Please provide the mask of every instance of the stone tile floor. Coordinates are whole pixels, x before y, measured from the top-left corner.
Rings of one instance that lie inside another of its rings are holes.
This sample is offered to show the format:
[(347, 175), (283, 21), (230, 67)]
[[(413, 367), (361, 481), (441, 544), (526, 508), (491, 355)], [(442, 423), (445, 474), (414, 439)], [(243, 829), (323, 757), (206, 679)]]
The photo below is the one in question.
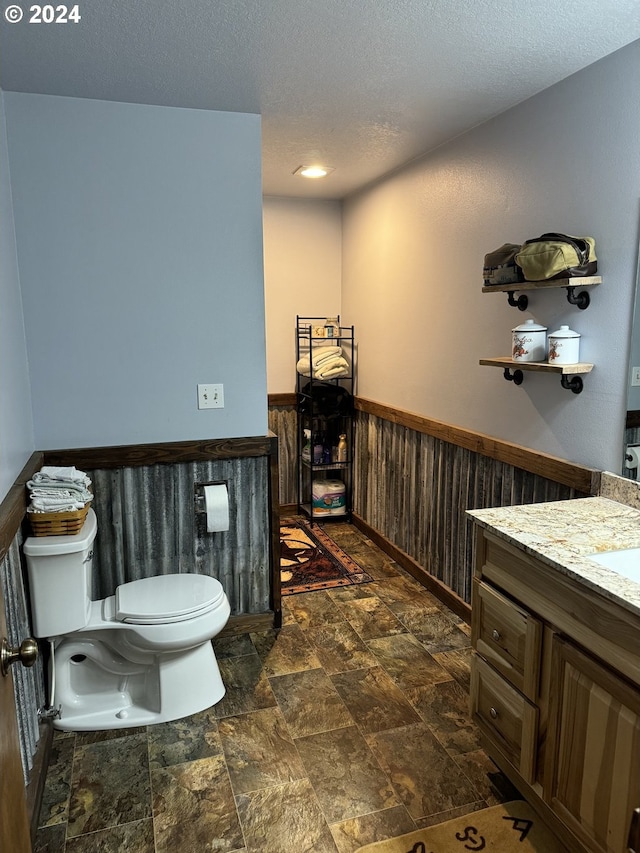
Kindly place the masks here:
[(56, 733), (41, 813), (35, 853), (208, 853), (352, 853), (364, 844), (412, 831), (518, 796), (481, 749), (468, 713), (470, 634), (467, 626), (350, 524), (334, 524), (327, 531), (374, 579), (373, 583), (285, 597), (283, 629), (215, 640), (215, 646), (227, 694), (215, 707), (186, 719), (146, 728), (92, 733)]

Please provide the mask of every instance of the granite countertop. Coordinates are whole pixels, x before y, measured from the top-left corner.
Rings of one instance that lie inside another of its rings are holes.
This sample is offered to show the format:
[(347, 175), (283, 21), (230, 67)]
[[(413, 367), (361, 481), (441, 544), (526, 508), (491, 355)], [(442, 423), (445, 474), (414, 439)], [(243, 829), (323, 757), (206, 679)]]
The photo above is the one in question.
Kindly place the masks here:
[(640, 584), (610, 570), (589, 559), (587, 555), (600, 552), (640, 547), (640, 510), (602, 497), (585, 498), (489, 509), (471, 510), (467, 512), (478, 524), (554, 568), (640, 616)]

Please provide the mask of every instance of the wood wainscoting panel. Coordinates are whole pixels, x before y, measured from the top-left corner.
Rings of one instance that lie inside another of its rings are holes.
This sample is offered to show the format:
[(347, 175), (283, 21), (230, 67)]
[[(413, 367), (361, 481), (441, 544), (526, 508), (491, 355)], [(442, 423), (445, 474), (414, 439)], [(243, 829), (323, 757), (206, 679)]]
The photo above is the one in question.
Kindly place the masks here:
[(44, 451), (45, 465), (73, 465), (82, 470), (103, 468), (108, 469), (188, 462), (206, 461), (225, 459), (267, 456), (272, 452), (272, 435), (261, 436), (147, 444), (87, 448), (50, 450)]
[[(94, 556), (94, 599), (112, 595), (117, 585), (141, 577), (174, 571), (195, 571), (219, 578), (229, 598), (232, 615), (257, 614), (273, 609), (276, 622), (280, 617), (279, 555), (274, 547), (278, 530), (278, 495), (272, 484), (278, 477), (278, 438), (271, 432), (265, 436), (115, 447), (103, 447), (45, 451), (44, 464), (73, 465), (87, 472), (93, 482), (94, 506), (99, 520), (98, 546)], [(229, 493), (230, 530), (214, 534), (206, 533), (205, 516), (195, 502), (197, 485), (225, 482)]]
[[(373, 411), (358, 398), (356, 404), (354, 487), (354, 510), (367, 524), (422, 566), (433, 577), (450, 589), (465, 602), (470, 603), (473, 541), (472, 525), (465, 512), (472, 509), (568, 499), (587, 495), (597, 472), (580, 468), (571, 476), (569, 464), (557, 459), (553, 466), (546, 457), (534, 465), (532, 451), (510, 447), (507, 454), (495, 450), (503, 442), (485, 440), (479, 435), (441, 425), (442, 438), (426, 432), (423, 419), (378, 406)], [(546, 472), (547, 476), (531, 471), (533, 467)]]
[[(297, 505), (298, 500), (297, 491), (297, 413), (295, 405), (295, 395), (269, 395), (268, 428), (278, 437), (279, 459), (279, 505)], [(286, 401), (278, 405), (272, 402), (272, 397)]]
[(474, 452), (483, 456), (569, 487), (582, 494), (588, 495), (597, 493), (600, 471), (499, 439), (491, 436), (412, 413), (396, 409), (377, 402), (358, 397), (355, 402), (356, 409), (366, 413), (451, 444)]
[[(472, 527), (464, 512), (468, 509), (570, 499), (597, 493), (601, 472), (482, 434), (361, 398), (355, 397), (354, 520), (377, 534), (380, 547), (392, 554), (394, 550), (410, 572), (436, 581), (441, 591), (448, 588), (459, 602), (471, 603)], [(295, 506), (297, 502), (296, 445), (297, 421), (294, 393), (269, 396), (269, 428), (278, 435), (280, 451), (280, 505)]]
[(28, 501), (28, 496), (26, 484), (37, 471), (43, 466), (43, 453), (35, 452), (30, 457), (16, 481), (0, 504), (0, 561), (4, 558), (23, 523)]

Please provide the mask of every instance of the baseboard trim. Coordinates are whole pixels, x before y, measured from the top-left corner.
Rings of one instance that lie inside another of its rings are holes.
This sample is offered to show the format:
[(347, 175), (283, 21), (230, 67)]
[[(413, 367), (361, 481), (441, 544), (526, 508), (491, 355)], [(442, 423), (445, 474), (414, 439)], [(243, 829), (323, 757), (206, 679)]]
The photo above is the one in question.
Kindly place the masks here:
[(298, 512), (298, 505), (294, 503), (290, 504), (281, 504), (279, 507), (279, 514), (281, 518), (286, 517), (292, 515), (296, 515)]
[(35, 850), (35, 841), (39, 820), (45, 783), (51, 755), (53, 738), (53, 726), (51, 720), (41, 720), (39, 726), (39, 738), (33, 764), (26, 789), (26, 800), (27, 812), (30, 828), (31, 842)]
[(452, 611), (468, 624), (471, 624), (471, 606), (439, 580), (435, 578), (415, 560), (365, 521), (361, 516), (354, 512), (352, 518), (354, 525), (401, 566)]

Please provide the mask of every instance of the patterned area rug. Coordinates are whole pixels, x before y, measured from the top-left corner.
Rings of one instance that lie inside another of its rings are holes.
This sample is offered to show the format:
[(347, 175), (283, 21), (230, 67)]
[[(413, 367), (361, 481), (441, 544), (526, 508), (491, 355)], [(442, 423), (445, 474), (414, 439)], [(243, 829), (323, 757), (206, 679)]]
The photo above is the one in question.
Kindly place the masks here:
[(503, 853), (566, 853), (566, 848), (551, 834), (526, 801), (520, 800), (485, 809), (393, 839), (373, 843), (358, 849), (357, 853), (453, 853), (469, 851), (494, 851)]
[(281, 523), (280, 531), (281, 551), (281, 572), (282, 594), (286, 595), (371, 582), (373, 579), (329, 537), (322, 527), (293, 519), (283, 519)]

